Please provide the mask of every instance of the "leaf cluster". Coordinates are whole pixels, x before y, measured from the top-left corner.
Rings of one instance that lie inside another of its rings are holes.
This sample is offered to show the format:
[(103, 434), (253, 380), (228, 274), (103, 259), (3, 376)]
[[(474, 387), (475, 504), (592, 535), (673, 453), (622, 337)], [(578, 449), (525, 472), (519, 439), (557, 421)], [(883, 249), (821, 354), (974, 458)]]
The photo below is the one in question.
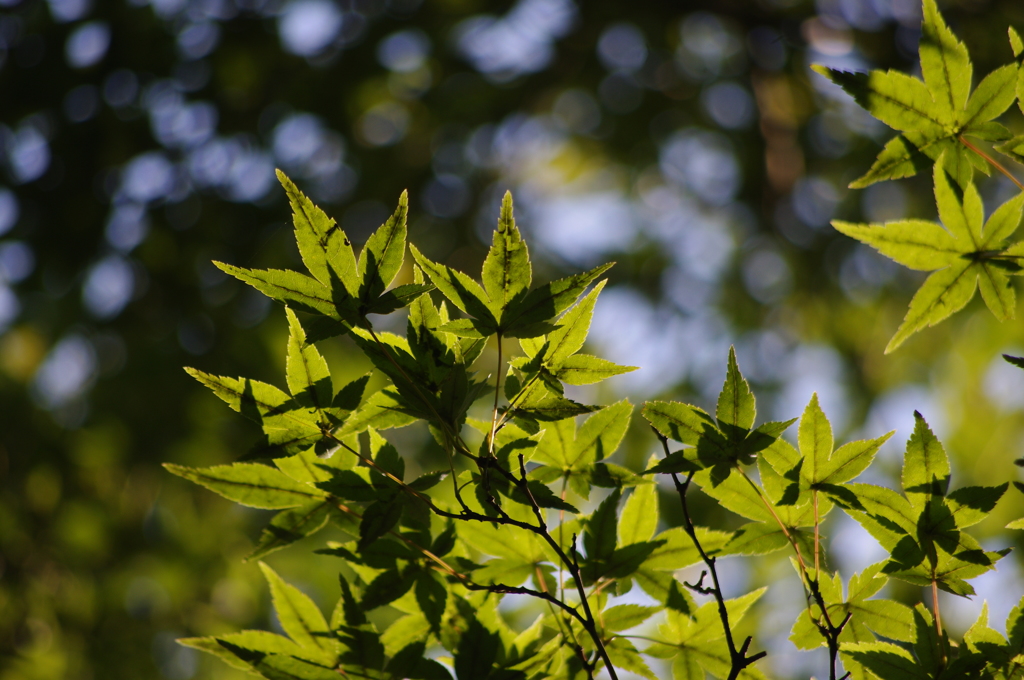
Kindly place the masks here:
[(880, 181), (909, 177), (927, 169), (932, 169), (936, 205), (941, 223), (912, 219), (879, 224), (832, 223), (837, 230), (870, 246), (908, 268), (933, 272), (917, 291), (904, 320), (885, 350), (891, 353), (914, 333), (940, 322), (968, 304), (978, 287), (986, 304), (999, 321), (1015, 318), (1016, 296), (1011, 277), (1022, 272), (1020, 262), (1024, 246), (1010, 239), (1019, 227), (1024, 194), (1018, 194), (993, 211), (988, 221), (974, 180), (976, 171), (988, 176), (993, 169), (1005, 175), (1024, 193), (1024, 185), (982, 147), (987, 143), (1016, 162), (1024, 161), (1024, 136), (1015, 136), (998, 120), (1018, 101), (1024, 112), (1024, 70), (1020, 36), (1010, 27), (1010, 47), (1015, 60), (986, 75), (972, 91), (973, 67), (966, 46), (956, 38), (939, 13), (935, 0), (923, 0), (923, 20), (919, 54), (923, 80), (893, 70), (857, 74), (815, 65), (814, 69), (844, 89), (870, 114), (901, 133), (886, 145), (869, 171), (849, 186), (859, 189)]
[[(289, 327), (285, 389), (257, 381), (186, 370), (232, 408), (261, 426), (263, 442), (241, 462), (204, 468), (167, 464), (168, 470), (245, 506), (275, 510), (248, 560), (263, 558), (332, 524), (336, 536), (314, 552), (339, 563), (339, 598), (328, 618), (311, 599), (261, 561), (284, 636), (256, 630), (182, 640), (256, 676), (277, 680), (337, 677), (500, 680), (615, 678), (623, 671), (656, 679), (651, 659), (664, 659), (675, 678), (763, 678), (751, 636), (740, 642), (737, 626), (765, 589), (726, 598), (717, 567), (719, 557), (789, 552), (808, 604), (794, 625), (792, 639), (801, 647), (827, 646), (834, 680), (840, 659), (860, 677), (902, 678), (884, 668), (894, 657), (920, 656), (929, 612), (876, 596), (890, 577), (969, 597), (971, 579), (991, 569), (1007, 551), (987, 552), (964, 530), (986, 517), (1008, 487), (970, 487), (949, 491), (950, 468), (944, 450), (920, 416), (904, 458), (902, 492), (855, 481), (891, 434), (835, 447), (833, 430), (815, 394), (799, 420), (796, 447), (781, 437), (796, 420), (756, 423), (756, 399), (731, 349), (714, 415), (681, 401), (650, 401), (641, 410), (665, 451), (639, 472), (612, 461), (631, 424), (633, 406), (626, 400), (604, 406), (579, 403), (565, 387), (591, 384), (633, 370), (582, 351), (609, 265), (534, 287), (529, 251), (515, 221), (511, 194), (506, 194), (479, 281), (406, 245), (406, 197), (356, 256), (345, 233), (282, 175), (306, 273), (218, 265), (284, 305)], [(865, 526), (892, 556), (843, 583), (823, 552), (823, 521), (837, 507)], [(369, 374), (337, 387), (317, 344), (345, 334), (370, 361), (384, 386), (368, 392)], [(442, 468), (410, 475), (406, 456), (383, 433), (423, 422), (447, 457)], [(976, 194), (947, 182), (940, 189), (962, 217), (963, 235), (1006, 233), (1020, 204), (997, 212), (982, 231)], [(744, 522), (726, 532), (695, 523), (687, 497), (694, 484)], [(656, 475), (667, 475), (675, 485), (684, 525), (664, 528)], [(514, 629), (498, 607), (508, 595), (534, 602), (532, 625)], [(379, 332), (370, 317), (407, 308), (406, 334)], [(1010, 664), (1015, 637), (1001, 643), (980, 628), (967, 645), (1001, 645)], [(695, 564), (704, 569), (695, 583), (678, 580), (676, 572)], [(636, 587), (650, 605), (615, 603)], [(941, 641), (942, 670), (954, 654)], [(965, 264), (978, 277), (989, 262)], [(978, 653), (956, 656), (972, 668)]]

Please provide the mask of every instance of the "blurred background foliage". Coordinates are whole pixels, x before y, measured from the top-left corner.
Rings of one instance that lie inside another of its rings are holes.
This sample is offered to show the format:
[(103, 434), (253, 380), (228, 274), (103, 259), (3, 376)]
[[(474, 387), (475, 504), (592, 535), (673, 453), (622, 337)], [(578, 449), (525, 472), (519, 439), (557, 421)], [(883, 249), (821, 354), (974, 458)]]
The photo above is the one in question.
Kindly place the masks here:
[[(998, 352), (1024, 353), (1020, 323), (997, 324), (977, 300), (956, 318), (911, 340), (892, 357), (881, 354), (920, 279), (829, 228), (829, 219), (884, 220), (906, 216), (935, 217), (929, 175), (848, 191), (892, 133), (807, 66), (917, 70), (918, 0), (692, 0), (685, 3), (547, 0), (0, 0), (0, 679), (236, 678), (225, 666), (172, 643), (175, 637), (274, 625), (258, 570), (241, 562), (267, 518), (165, 474), (160, 462), (206, 465), (238, 459), (258, 434), (182, 373), (181, 365), (282, 383), (285, 326), (281, 310), (209, 265), (212, 258), (250, 267), (299, 267), (283, 195), (272, 169), (282, 167), (359, 242), (386, 217), (403, 187), (411, 191), (410, 238), (430, 257), (477, 272), (505, 188), (514, 190), (517, 214), (545, 279), (605, 260), (618, 260), (596, 315), (591, 342), (609, 359), (643, 368), (585, 399), (669, 397), (707, 405), (721, 385), (727, 348), (734, 343), (766, 418), (794, 418), (816, 389), (831, 420), (847, 438), (898, 430), (880, 458), (883, 472), (895, 472), (917, 408), (939, 432), (955, 462), (955, 486), (1012, 479), (1024, 439), (1024, 374), (1002, 362)], [(802, 596), (785, 560), (738, 561), (724, 560), (727, 590), (773, 582), (753, 628), (771, 653), (765, 668), (779, 677), (805, 677), (822, 659), (797, 652), (786, 639)], [(1017, 0), (955, 0), (941, 5), (951, 27), (969, 45), (978, 76), (1011, 59), (1005, 27), (1024, 28), (1024, 5)], [(979, 582), (976, 602), (946, 600), (951, 626), (963, 630), (987, 597), (997, 627), (1024, 587), (1020, 559), (1011, 557)], [(336, 564), (301, 547), (273, 556), (274, 567), (326, 603), (337, 597)], [(832, 526), (834, 557), (846, 575), (882, 557), (868, 536), (849, 521)], [(990, 549), (1023, 542), (999, 528), (1024, 512), (1013, 490), (981, 528)], [(343, 339), (323, 350), (346, 379), (368, 369)], [(654, 449), (652, 436), (636, 425), (620, 457), (639, 468)], [(997, 175), (981, 184), (989, 211), (1015, 189)], [(430, 454), (422, 431), (399, 431), (395, 439), (410, 456)], [(712, 503), (704, 503), (701, 524), (728, 522)], [(1024, 133), (1024, 121), (1014, 110), (1005, 123)]]

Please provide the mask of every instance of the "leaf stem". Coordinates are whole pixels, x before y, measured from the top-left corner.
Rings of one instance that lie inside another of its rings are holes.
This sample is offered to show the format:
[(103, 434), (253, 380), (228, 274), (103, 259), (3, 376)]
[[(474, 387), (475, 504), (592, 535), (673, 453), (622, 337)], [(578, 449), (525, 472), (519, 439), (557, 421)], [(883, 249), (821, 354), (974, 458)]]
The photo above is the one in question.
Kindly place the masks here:
[(494, 458), (494, 443), (498, 414), (498, 410), (501, 387), (501, 378), (503, 369), (502, 344), (502, 336), (499, 330), (496, 336), (497, 342), (497, 366), (495, 390), (491, 425), (488, 444), (489, 455)]
[(933, 570), (931, 585), (934, 620), (937, 637), (937, 641), (944, 666), (946, 662), (946, 648), (943, 639), (943, 629), (940, 608), (938, 582)]
[(967, 140), (963, 134), (958, 136), (959, 141), (982, 158), (1008, 178), (1022, 191), (1024, 191), (1024, 185), (1000, 163), (992, 157)]
[[(686, 495), (694, 474), (691, 470), (683, 483), (676, 473), (670, 473), (680, 500), (684, 517), (684, 529), (697, 549), (711, 576), (714, 584), (712, 589), (703, 588), (700, 584), (690, 587), (705, 594), (709, 589), (715, 598), (720, 618), (723, 626), (731, 664), (728, 680), (736, 680), (744, 669), (767, 655), (766, 650), (747, 657), (747, 651), (752, 640), (751, 636), (746, 638), (741, 649), (737, 649), (729, 621), (728, 611), (719, 581), (716, 566), (716, 558), (709, 556), (699, 541), (689, 510)], [(661, 442), (666, 458), (670, 456), (667, 438), (654, 428), (655, 435)]]
[(814, 523), (814, 564), (816, 579), (820, 573), (820, 524), (818, 500), (818, 492), (816, 488), (812, 492)]
[(817, 490), (813, 494), (815, 526), (814, 547), (815, 569), (813, 579), (808, 573), (808, 569), (796, 539), (777, 513), (761, 487), (757, 484), (738, 466), (737, 471), (747, 480), (777, 523), (793, 549), (800, 569), (800, 577), (814, 601), (819, 607), (824, 624), (816, 622), (818, 629), (826, 640), (830, 657), (830, 680), (837, 680), (837, 663), (839, 652), (839, 637), (852, 616), (849, 611), (840, 625), (835, 625), (829, 616), (828, 609), (820, 589), (819, 550), (819, 524), (817, 498)]

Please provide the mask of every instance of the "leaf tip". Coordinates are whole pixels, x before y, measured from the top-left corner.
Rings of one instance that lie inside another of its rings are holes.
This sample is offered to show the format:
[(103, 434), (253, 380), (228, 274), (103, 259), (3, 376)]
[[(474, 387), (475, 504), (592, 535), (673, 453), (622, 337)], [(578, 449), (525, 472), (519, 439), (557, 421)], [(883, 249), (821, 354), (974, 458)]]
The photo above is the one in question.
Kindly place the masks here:
[(1019, 57), (1024, 50), (1024, 41), (1014, 27), (1010, 26), (1008, 29), (1008, 34), (1012, 52), (1014, 57)]
[(832, 80), (832, 69), (828, 68), (828, 67), (821, 64), (815, 64), (811, 65), (812, 72), (813, 71), (831, 80)]
[(1002, 354), (1003, 359), (1011, 364), (1020, 368), (1024, 368), (1024, 357), (1017, 357), (1010, 355), (1006, 354)]

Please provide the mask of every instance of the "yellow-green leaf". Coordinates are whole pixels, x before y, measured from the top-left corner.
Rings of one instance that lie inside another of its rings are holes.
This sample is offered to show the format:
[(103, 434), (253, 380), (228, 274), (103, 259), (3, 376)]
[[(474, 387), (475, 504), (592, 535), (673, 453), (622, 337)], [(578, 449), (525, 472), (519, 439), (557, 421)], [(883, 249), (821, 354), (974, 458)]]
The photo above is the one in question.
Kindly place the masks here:
[(194, 468), (168, 463), (163, 466), (172, 473), (199, 484), (235, 502), (252, 507), (268, 509), (280, 509), (299, 506), (325, 498), (326, 494), (312, 486), (294, 480), (277, 469), (254, 463), (238, 463), (201, 468)]

